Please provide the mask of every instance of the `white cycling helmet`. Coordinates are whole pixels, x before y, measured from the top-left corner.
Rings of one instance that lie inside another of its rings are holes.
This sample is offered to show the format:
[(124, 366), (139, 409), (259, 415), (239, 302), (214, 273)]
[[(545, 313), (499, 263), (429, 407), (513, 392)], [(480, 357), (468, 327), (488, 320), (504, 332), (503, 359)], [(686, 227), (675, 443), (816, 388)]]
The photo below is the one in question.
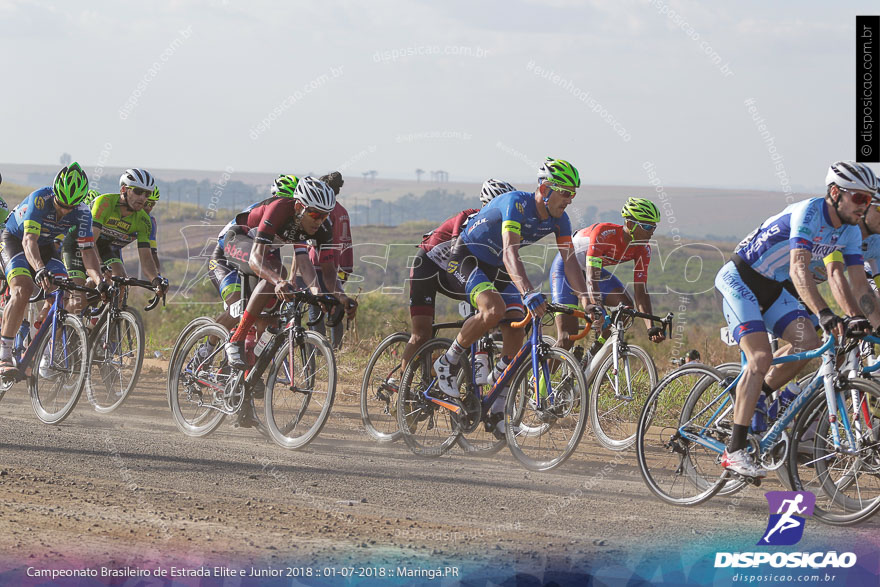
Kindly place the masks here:
[(508, 183), (497, 179), (487, 179), (482, 185), (480, 197), (480, 200), (483, 206), (484, 206), (490, 202), (496, 197), (509, 192), (516, 191), (515, 187)]
[(299, 201), (307, 207), (315, 208), (325, 212), (331, 212), (336, 204), (336, 198), (334, 190), (326, 183), (312, 176), (307, 176), (300, 179), (294, 191), (293, 198)]
[(149, 172), (143, 169), (133, 168), (125, 171), (120, 177), (119, 183), (121, 189), (125, 186), (142, 188), (151, 192), (155, 189), (155, 180)]
[(853, 161), (839, 161), (831, 165), (826, 176), (826, 187), (834, 184), (841, 188), (853, 190), (859, 190), (866, 191), (876, 194), (880, 185), (878, 185), (878, 179), (872, 170), (866, 165)]

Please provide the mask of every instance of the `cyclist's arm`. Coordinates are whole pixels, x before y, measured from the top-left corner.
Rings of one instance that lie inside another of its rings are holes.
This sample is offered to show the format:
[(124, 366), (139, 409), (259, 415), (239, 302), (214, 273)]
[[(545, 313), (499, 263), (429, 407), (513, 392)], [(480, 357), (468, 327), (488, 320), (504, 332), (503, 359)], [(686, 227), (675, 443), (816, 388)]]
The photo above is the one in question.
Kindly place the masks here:
[(502, 233), (502, 241), (503, 245), (502, 260), (507, 271), (513, 283), (521, 294), (525, 294), (533, 289), (532, 285), (528, 277), (518, 251), (522, 240), (520, 233), (512, 230), (504, 230)]
[(139, 247), (138, 252), (140, 263), (144, 273), (146, 276), (148, 281), (151, 281), (159, 275), (158, 269), (154, 261), (152, 250), (148, 247)]
[[(793, 283), (799, 296), (814, 314), (818, 315), (823, 310), (828, 309), (828, 305), (819, 292), (818, 287), (812, 274), (809, 270), (809, 266), (811, 259), (811, 251), (799, 248), (790, 250), (790, 276)], [(831, 275), (829, 270), (829, 282), (831, 282)]]
[(39, 231), (35, 234), (30, 232), (26, 232), (22, 240), (22, 245), (25, 256), (26, 259), (35, 272), (43, 268), (44, 266), (40, 253), (38, 241), (39, 237)]
[(259, 277), (267, 281), (274, 286), (279, 282), (284, 279), (279, 273), (275, 271), (265, 262), (267, 254), (269, 250), (269, 246), (264, 243), (255, 242), (252, 248), (251, 255), (248, 261), (249, 268)]
[[(638, 282), (633, 283), (634, 289), (634, 300), (637, 310), (642, 313), (653, 314), (651, 299), (647, 291), (646, 283)], [(653, 326), (653, 322), (648, 319), (644, 319), (645, 326), (649, 331)]]
[(294, 255), (291, 271), (292, 279), (299, 271), (299, 274), (312, 294), (317, 295), (321, 293), (317, 276), (314, 266), (305, 251)]
[(858, 301), (858, 314), (866, 316), (875, 328), (880, 324), (880, 306), (878, 306), (877, 299), (868, 283), (863, 265), (852, 265), (847, 268), (847, 272), (852, 288), (853, 297)]
[[(601, 279), (601, 274), (602, 264), (601, 259), (595, 258), (587, 257), (587, 267), (585, 285), (586, 283), (586, 292), (591, 304), (598, 305), (602, 305), (601, 292), (599, 288), (599, 282)], [(566, 271), (566, 276), (568, 279), (568, 274)]]
[[(99, 284), (103, 282), (103, 277), (100, 271), (100, 260), (97, 254), (95, 247), (88, 247), (81, 250), (83, 264), (87, 274), (95, 284)], [(121, 265), (117, 263), (114, 265)]]

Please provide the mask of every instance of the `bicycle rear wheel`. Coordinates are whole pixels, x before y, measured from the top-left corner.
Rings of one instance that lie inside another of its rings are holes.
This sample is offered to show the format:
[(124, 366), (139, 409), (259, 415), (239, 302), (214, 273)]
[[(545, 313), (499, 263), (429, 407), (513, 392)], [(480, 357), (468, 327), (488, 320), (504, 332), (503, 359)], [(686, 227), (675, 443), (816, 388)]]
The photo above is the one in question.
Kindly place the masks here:
[[(813, 515), (822, 522), (832, 525), (851, 525), (871, 517), (880, 507), (880, 389), (873, 383), (858, 378), (843, 383), (841, 395), (844, 401), (838, 406), (837, 421), (839, 425), (841, 447), (845, 452), (836, 452), (824, 391), (821, 387), (797, 417), (788, 452), (788, 466), (792, 487), (799, 491), (809, 491), (817, 495)], [(850, 443), (843, 428), (840, 412), (845, 412), (850, 422), (854, 443)]]
[[(174, 359), (169, 368), (168, 401), (175, 423), (184, 434), (195, 437), (205, 436), (213, 432), (223, 421), (225, 413), (215, 408), (223, 407), (222, 396), (236, 373), (227, 365), (223, 345), (229, 336), (229, 332), (218, 324), (212, 322), (195, 328), (191, 334), (182, 342)], [(217, 337), (220, 342), (216, 347), (207, 342), (210, 337)]]
[(642, 477), (651, 491), (666, 503), (682, 506), (697, 505), (711, 498), (725, 486), (726, 475), (720, 464), (720, 452), (687, 437), (698, 436), (724, 446), (732, 429), (732, 403), (725, 392), (725, 375), (706, 365), (688, 365), (674, 371), (661, 380), (649, 397), (642, 411), (636, 437), (637, 460)]
[(97, 412), (104, 413), (110, 412), (120, 407), (136, 385), (144, 361), (144, 334), (139, 318), (132, 310), (120, 310), (119, 317), (112, 321), (105, 317), (93, 331), (90, 336), (90, 354), (89, 371), (86, 383), (86, 396)]
[[(432, 397), (443, 397), (436, 382), (436, 374), (433, 369), (433, 362), (449, 349), (452, 342), (448, 339), (432, 339), (417, 350), (403, 374), (398, 394), (397, 417), (399, 429), (406, 444), (414, 454), (425, 457), (439, 457), (446, 453), (456, 441), (461, 431), (460, 420), (452, 411), (428, 399), (425, 394), (430, 391)], [(456, 402), (444, 399), (445, 403), (454, 405)]]
[(609, 354), (597, 370), (590, 397), (590, 415), (592, 428), (598, 442), (608, 450), (621, 451), (630, 448), (635, 441), (639, 418), (645, 401), (657, 382), (657, 372), (653, 361), (646, 351), (635, 345), (627, 345), (619, 352), (617, 373), (614, 372), (613, 355)]
[[(50, 331), (43, 339), (35, 351), (34, 358), (38, 365), (34, 367), (35, 373), (28, 377), (28, 385), (34, 411), (40, 421), (50, 424), (58, 424), (68, 417), (73, 410), (82, 392), (87, 377), (88, 353), (87, 334), (80, 320), (75, 316), (66, 314), (54, 334)], [(51, 328), (51, 324), (47, 324), (47, 328)]]
[(366, 431), (373, 439), (382, 442), (389, 442), (401, 438), (396, 416), (397, 402), (397, 392), (401, 375), (401, 361), (403, 350), (409, 339), (409, 333), (397, 332), (385, 338), (377, 347), (370, 358), (365, 370), (360, 391), (360, 408), (362, 420)]
[[(559, 466), (574, 452), (583, 434), (586, 424), (588, 406), (587, 389), (582, 370), (576, 358), (570, 353), (559, 348), (553, 347), (540, 352), (538, 364), (541, 374), (536, 382), (531, 360), (527, 359), (518, 369), (513, 378), (509, 389), (504, 418), (507, 443), (514, 457), (527, 469), (535, 471), (547, 471)], [(544, 367), (550, 378), (549, 387), (544, 381)]]
[(313, 440), (320, 432), (328, 420), (335, 396), (336, 378), (336, 367), (334, 355), (325, 337), (307, 330), (303, 335), (302, 343), (290, 350), (290, 340), (285, 341), (276, 353), (268, 372), (265, 395), (265, 423), (271, 438), (281, 447), (290, 449), (301, 448)]

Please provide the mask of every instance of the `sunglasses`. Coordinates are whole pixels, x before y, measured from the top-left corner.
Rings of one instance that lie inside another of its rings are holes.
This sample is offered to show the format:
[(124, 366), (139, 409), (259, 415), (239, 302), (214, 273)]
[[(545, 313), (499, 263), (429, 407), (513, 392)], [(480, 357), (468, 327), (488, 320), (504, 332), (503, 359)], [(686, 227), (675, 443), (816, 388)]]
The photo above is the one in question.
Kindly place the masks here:
[(635, 222), (635, 225), (648, 232), (652, 232), (653, 231), (657, 228), (657, 224)]
[(873, 195), (862, 192), (856, 192), (848, 190), (847, 189), (838, 187), (839, 191), (843, 192), (848, 193), (852, 196), (852, 200), (854, 204), (859, 205), (865, 205), (871, 203), (873, 199)]
[(556, 192), (568, 198), (574, 198), (576, 194), (575, 190), (570, 189), (561, 187), (548, 183), (548, 186), (552, 192)]
[(329, 216), (329, 212), (325, 212), (314, 208), (306, 208), (305, 213), (307, 215), (311, 218), (316, 221), (325, 219)]
[(128, 187), (134, 194), (139, 196), (146, 195), (150, 195), (152, 194), (154, 190), (149, 190), (138, 187), (136, 187), (128, 186)]

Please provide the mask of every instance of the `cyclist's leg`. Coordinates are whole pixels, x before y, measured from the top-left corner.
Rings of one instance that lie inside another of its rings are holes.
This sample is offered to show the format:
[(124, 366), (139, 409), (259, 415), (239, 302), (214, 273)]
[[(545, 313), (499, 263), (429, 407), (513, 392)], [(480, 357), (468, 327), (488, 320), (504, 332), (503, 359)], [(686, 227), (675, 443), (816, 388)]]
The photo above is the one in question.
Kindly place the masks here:
[(241, 299), (241, 285), (238, 279), (238, 275), (230, 263), (226, 260), (222, 247), (216, 246), (208, 265), (208, 272), (210, 280), (218, 292), (224, 305), (224, 311), (215, 317), (215, 321), (230, 330), (237, 322), (237, 318), (232, 317), (227, 308)]
[[(440, 269), (423, 249), (419, 249), (410, 269), (409, 286), (409, 306), (411, 321), (411, 335), (402, 353), (401, 372), (405, 369), (408, 362), (419, 347), (431, 338), (432, 328), (435, 312), (436, 297), (440, 289)], [(446, 295), (452, 297), (455, 292), (449, 291), (451, 287), (446, 287), (441, 290)], [(449, 282), (448, 286), (455, 285)], [(462, 286), (461, 293), (465, 291)]]
[(767, 472), (755, 465), (753, 459), (746, 452), (748, 430), (761, 390), (764, 378), (772, 362), (772, 352), (767, 335), (767, 330), (757, 297), (743, 282), (732, 261), (724, 265), (716, 276), (715, 285), (723, 298), (723, 312), (731, 333), (746, 357), (747, 363), (737, 387), (733, 430), (721, 462), (723, 466), (736, 472), (750, 476), (764, 476)]
[[(819, 347), (820, 343), (812, 317), (798, 300), (787, 291), (783, 290), (779, 297), (765, 313), (765, 323), (770, 326), (775, 335), (789, 343), (777, 351), (776, 357), (811, 350)], [(765, 378), (766, 386), (774, 391), (780, 388), (796, 376), (801, 369), (806, 365), (807, 361), (777, 364), (771, 368)]]
[[(550, 275), (551, 299), (555, 303), (579, 309), (578, 300), (565, 276), (564, 265), (561, 255), (557, 253), (551, 265)], [(557, 334), (556, 346), (569, 350), (574, 345), (569, 336), (577, 334), (578, 322), (577, 318), (564, 314), (556, 314), (555, 319)]]
[(6, 304), (0, 332), (0, 369), (7, 370), (14, 368), (12, 361), (12, 354), (14, 339), (19, 330), (25, 315), (29, 301), (35, 287), (33, 280), (33, 271), (26, 259), (20, 239), (10, 234), (4, 230), (0, 236), (0, 259), (9, 289), (9, 299)]
[[(86, 279), (85, 268), (82, 259), (82, 252), (77, 243), (76, 237), (76, 233), (69, 233), (62, 242), (62, 259), (68, 272), (68, 276), (78, 285), (85, 285)], [(69, 292), (69, 303), (67, 307), (72, 313), (79, 314), (83, 309), (85, 305), (85, 295), (80, 292)]]

